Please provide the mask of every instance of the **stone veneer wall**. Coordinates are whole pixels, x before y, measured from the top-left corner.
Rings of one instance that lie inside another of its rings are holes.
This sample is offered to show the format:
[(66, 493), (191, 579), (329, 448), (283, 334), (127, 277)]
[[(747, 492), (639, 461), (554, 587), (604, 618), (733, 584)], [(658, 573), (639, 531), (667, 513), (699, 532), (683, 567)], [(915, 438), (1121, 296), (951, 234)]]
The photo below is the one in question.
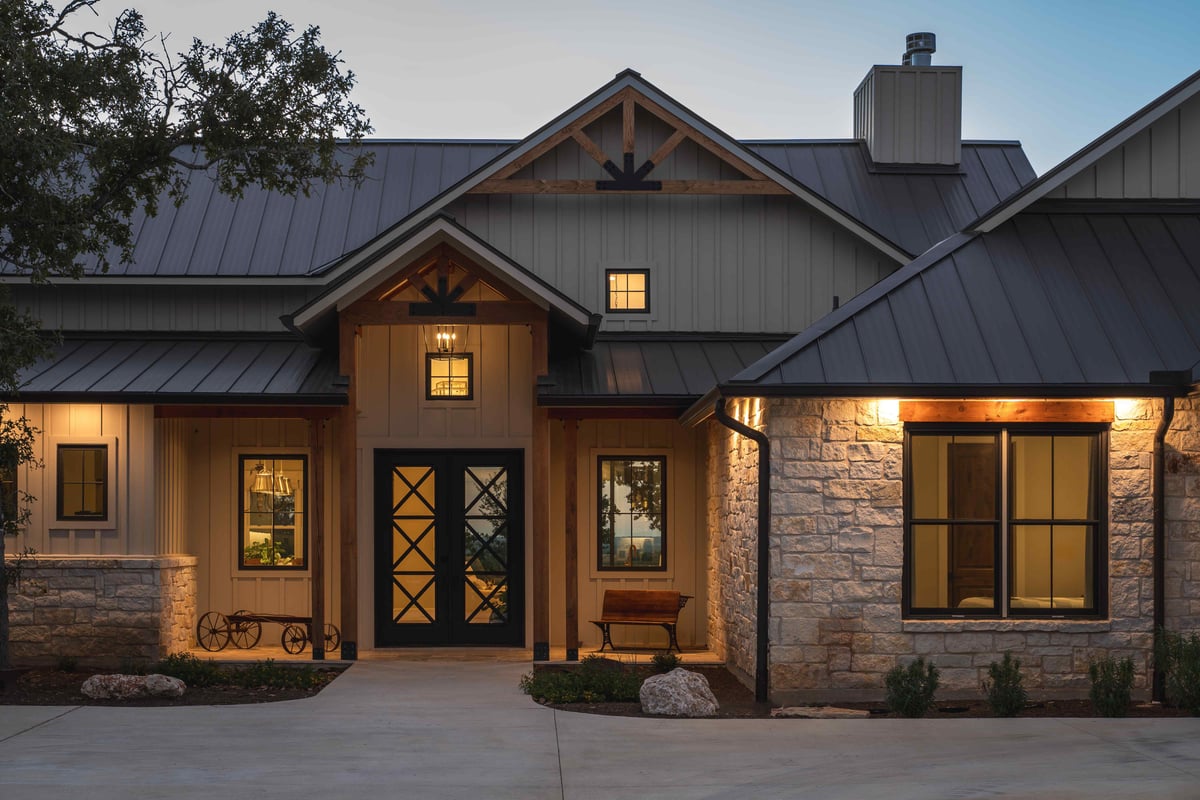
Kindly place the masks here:
[(11, 641), (13, 662), (30, 665), (55, 663), (60, 657), (71, 657), (91, 665), (118, 665), (125, 660), (152, 661), (191, 646), (196, 613), (196, 558), (191, 556), (136, 557), (36, 556), (24, 562), (19, 590), (10, 594)]
[(1187, 633), (1200, 631), (1200, 396), (1177, 400), (1174, 417), (1166, 438), (1165, 467), (1166, 564), (1164, 585), (1166, 622), (1167, 629)]
[[(881, 699), (885, 672), (924, 654), (941, 669), (941, 697), (976, 696), (989, 663), (1011, 650), (1021, 661), (1027, 687), (1034, 696), (1086, 696), (1088, 660), (1106, 654), (1134, 659), (1138, 692), (1145, 695), (1152, 644), (1152, 535), (1151, 470), (1153, 435), (1162, 408), (1159, 401), (1119, 401), (1110, 439), (1109, 619), (1099, 620), (903, 620), (901, 610), (903, 551), (903, 425), (879, 414), (879, 401), (843, 399), (771, 399), (766, 429), (773, 442), (772, 481), (771, 691), (775, 702)], [(1198, 557), (1194, 577), (1200, 577), (1200, 544), (1193, 542)]]
[[(756, 653), (757, 541), (758, 444), (714, 420), (707, 422), (707, 521), (709, 533), (708, 550), (708, 623), (709, 645), (747, 685), (753, 685)], [(765, 406), (751, 401), (730, 403), (729, 414), (760, 431), (765, 426)]]

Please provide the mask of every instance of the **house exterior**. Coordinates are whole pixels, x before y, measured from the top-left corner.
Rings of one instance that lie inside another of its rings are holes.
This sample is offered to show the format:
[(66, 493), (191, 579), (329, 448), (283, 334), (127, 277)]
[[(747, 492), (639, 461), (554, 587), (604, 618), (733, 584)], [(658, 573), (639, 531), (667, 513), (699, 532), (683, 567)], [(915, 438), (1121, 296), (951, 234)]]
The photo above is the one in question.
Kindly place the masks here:
[[(600, 644), (593, 620), (607, 588), (674, 588), (692, 597), (680, 616), (680, 644), (711, 649), (773, 700), (879, 696), (886, 670), (918, 654), (933, 656), (951, 690), (975, 691), (981, 669), (1007, 649), (1022, 657), (1038, 692), (1085, 692), (1087, 660), (1103, 653), (1135, 656), (1144, 690), (1153, 627), (1193, 628), (1191, 539), (1200, 532), (1200, 408), (1190, 396), (1200, 376), (1200, 76), (1194, 76), (1040, 179), (1016, 143), (961, 140), (961, 68), (932, 66), (919, 35), (902, 66), (874, 66), (854, 94), (854, 140), (737, 141), (629, 70), (521, 141), (376, 141), (369, 179), (294, 199), (256, 191), (231, 201), (197, 175), (182, 205), (138, 221), (133, 261), (73, 282), (13, 287), (16, 300), (64, 335), (58, 354), (29, 371), (12, 409), (40, 426), (43, 469), (20, 469), (15, 482), (38, 498), (20, 544), (38, 549), (13, 604), (14, 656), (23, 660), (152, 658), (193, 645), (210, 612), (287, 614), (338, 625), (340, 636), (312, 643), (315, 658), (406, 646), (510, 645), (531, 648), (534, 661)], [(662, 632), (629, 627), (619, 641), (655, 647)]]

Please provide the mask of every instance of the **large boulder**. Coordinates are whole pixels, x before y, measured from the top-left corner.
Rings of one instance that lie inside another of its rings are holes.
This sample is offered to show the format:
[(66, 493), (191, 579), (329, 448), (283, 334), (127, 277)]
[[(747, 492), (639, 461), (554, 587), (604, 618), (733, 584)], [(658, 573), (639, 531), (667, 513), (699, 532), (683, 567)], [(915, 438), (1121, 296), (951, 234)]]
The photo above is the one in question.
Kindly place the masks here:
[(181, 697), (186, 689), (185, 683), (177, 678), (160, 674), (142, 675), (109, 674), (91, 676), (82, 684), (81, 693), (92, 699), (131, 699), (143, 697)]
[(703, 675), (679, 667), (668, 673), (649, 677), (643, 682), (639, 695), (643, 711), (648, 714), (687, 717), (703, 717), (714, 716), (718, 710), (718, 703)]

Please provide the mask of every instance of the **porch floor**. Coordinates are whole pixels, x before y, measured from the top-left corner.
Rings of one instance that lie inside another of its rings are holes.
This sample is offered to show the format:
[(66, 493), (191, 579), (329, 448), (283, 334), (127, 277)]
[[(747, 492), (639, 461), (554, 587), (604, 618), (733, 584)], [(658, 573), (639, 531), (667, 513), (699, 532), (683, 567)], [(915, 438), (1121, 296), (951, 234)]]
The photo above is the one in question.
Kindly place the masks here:
[[(532, 662), (532, 650), (528, 648), (504, 647), (406, 647), (365, 650), (360, 650), (359, 659), (366, 661), (417, 661)], [(312, 662), (309, 649), (297, 654), (288, 654), (279, 643), (264, 642), (251, 649), (241, 650), (231, 647), (221, 651), (211, 652), (198, 647), (190, 648), (189, 654), (201, 659), (211, 659), (221, 663), (249, 663), (269, 659), (282, 662)], [(607, 650), (602, 654), (624, 663), (648, 664), (659, 651), (651, 649)], [(680, 656), (682, 664), (700, 666), (723, 665), (724, 661), (713, 650), (685, 649)], [(566, 664), (566, 647), (551, 647), (549, 664)], [(580, 658), (599, 653), (597, 648), (580, 648)], [(327, 658), (325, 663), (348, 663), (335, 658)]]

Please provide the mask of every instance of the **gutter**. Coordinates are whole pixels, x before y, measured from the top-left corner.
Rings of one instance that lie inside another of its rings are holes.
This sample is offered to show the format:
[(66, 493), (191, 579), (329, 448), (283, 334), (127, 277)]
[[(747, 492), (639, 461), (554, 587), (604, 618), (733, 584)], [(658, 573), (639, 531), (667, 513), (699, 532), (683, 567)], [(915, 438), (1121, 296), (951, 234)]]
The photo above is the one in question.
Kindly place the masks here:
[(757, 577), (755, 702), (764, 703), (769, 701), (768, 657), (769, 653), (769, 543), (771, 518), (770, 497), (770, 443), (766, 435), (730, 417), (726, 411), (726, 398), (718, 395), (713, 406), (714, 417), (724, 426), (743, 436), (750, 438), (757, 443), (759, 454), (758, 468)]
[[(1163, 415), (1155, 432), (1153, 448), (1153, 485), (1152, 489), (1153, 505), (1153, 581), (1154, 585), (1153, 606), (1153, 624), (1155, 636), (1165, 629), (1165, 550), (1166, 546), (1165, 521), (1165, 437), (1174, 416), (1175, 399), (1172, 395), (1164, 398)], [(1160, 702), (1165, 699), (1165, 675), (1159, 664), (1155, 662), (1152, 687), (1152, 699)]]

